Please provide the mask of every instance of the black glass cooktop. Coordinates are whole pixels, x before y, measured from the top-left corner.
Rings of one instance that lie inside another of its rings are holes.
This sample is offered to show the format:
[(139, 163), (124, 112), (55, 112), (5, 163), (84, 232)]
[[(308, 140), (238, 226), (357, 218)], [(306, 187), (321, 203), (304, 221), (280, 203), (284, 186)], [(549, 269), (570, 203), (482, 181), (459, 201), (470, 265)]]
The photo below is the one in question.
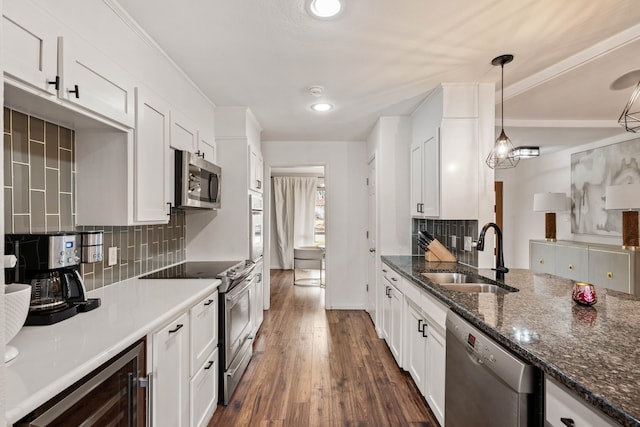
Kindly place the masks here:
[(204, 261), (200, 262), (187, 262), (158, 271), (141, 277), (141, 279), (204, 279), (219, 278), (226, 272), (233, 267), (239, 264), (244, 265), (244, 261)]

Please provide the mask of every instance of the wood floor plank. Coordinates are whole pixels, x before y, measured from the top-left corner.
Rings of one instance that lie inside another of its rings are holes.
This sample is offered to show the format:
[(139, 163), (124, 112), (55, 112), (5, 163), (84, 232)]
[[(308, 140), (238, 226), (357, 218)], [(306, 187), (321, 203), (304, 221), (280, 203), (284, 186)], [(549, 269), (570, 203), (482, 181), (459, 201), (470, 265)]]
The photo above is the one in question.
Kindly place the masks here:
[(371, 320), (366, 312), (351, 310), (324, 310), (324, 288), (293, 286), (292, 271), (271, 270), (271, 309), (266, 311), (263, 325), (254, 344), (254, 357), (227, 407), (218, 406), (208, 426), (398, 426), (409, 425), (434, 427), (438, 425), (424, 400), (408, 375), (398, 367), (385, 342), (377, 337)]

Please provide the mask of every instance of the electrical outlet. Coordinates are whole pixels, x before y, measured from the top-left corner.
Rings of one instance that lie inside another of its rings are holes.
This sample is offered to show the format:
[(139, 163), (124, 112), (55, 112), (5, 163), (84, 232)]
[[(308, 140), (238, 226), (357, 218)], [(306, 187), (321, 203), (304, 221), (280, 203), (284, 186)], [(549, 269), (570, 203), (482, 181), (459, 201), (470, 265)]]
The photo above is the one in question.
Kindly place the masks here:
[(451, 245), (452, 249), (456, 249), (457, 247), (457, 237), (454, 235), (452, 235), (451, 238)]
[(472, 237), (468, 236), (464, 236), (464, 250), (469, 252), (472, 251)]
[(108, 266), (112, 266), (117, 264), (117, 247), (109, 247), (108, 252)]

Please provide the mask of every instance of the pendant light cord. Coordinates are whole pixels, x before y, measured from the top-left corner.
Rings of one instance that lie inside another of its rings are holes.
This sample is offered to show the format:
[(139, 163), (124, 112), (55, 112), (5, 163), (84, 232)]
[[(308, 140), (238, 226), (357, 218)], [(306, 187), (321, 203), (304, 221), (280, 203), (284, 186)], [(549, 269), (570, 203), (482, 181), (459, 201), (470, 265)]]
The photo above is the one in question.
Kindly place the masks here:
[(504, 131), (504, 60), (501, 64), (501, 130)]

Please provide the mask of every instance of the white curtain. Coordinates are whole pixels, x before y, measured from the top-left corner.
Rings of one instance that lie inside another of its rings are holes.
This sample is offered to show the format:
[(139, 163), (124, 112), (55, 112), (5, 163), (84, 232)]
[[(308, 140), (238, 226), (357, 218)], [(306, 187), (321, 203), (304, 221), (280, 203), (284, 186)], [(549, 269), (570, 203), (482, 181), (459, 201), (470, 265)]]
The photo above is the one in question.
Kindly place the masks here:
[(283, 269), (293, 269), (294, 247), (307, 246), (313, 245), (314, 241), (315, 207), (315, 202), (317, 187), (317, 177), (293, 177), (283, 176), (273, 178), (275, 210), (275, 237), (276, 249)]

